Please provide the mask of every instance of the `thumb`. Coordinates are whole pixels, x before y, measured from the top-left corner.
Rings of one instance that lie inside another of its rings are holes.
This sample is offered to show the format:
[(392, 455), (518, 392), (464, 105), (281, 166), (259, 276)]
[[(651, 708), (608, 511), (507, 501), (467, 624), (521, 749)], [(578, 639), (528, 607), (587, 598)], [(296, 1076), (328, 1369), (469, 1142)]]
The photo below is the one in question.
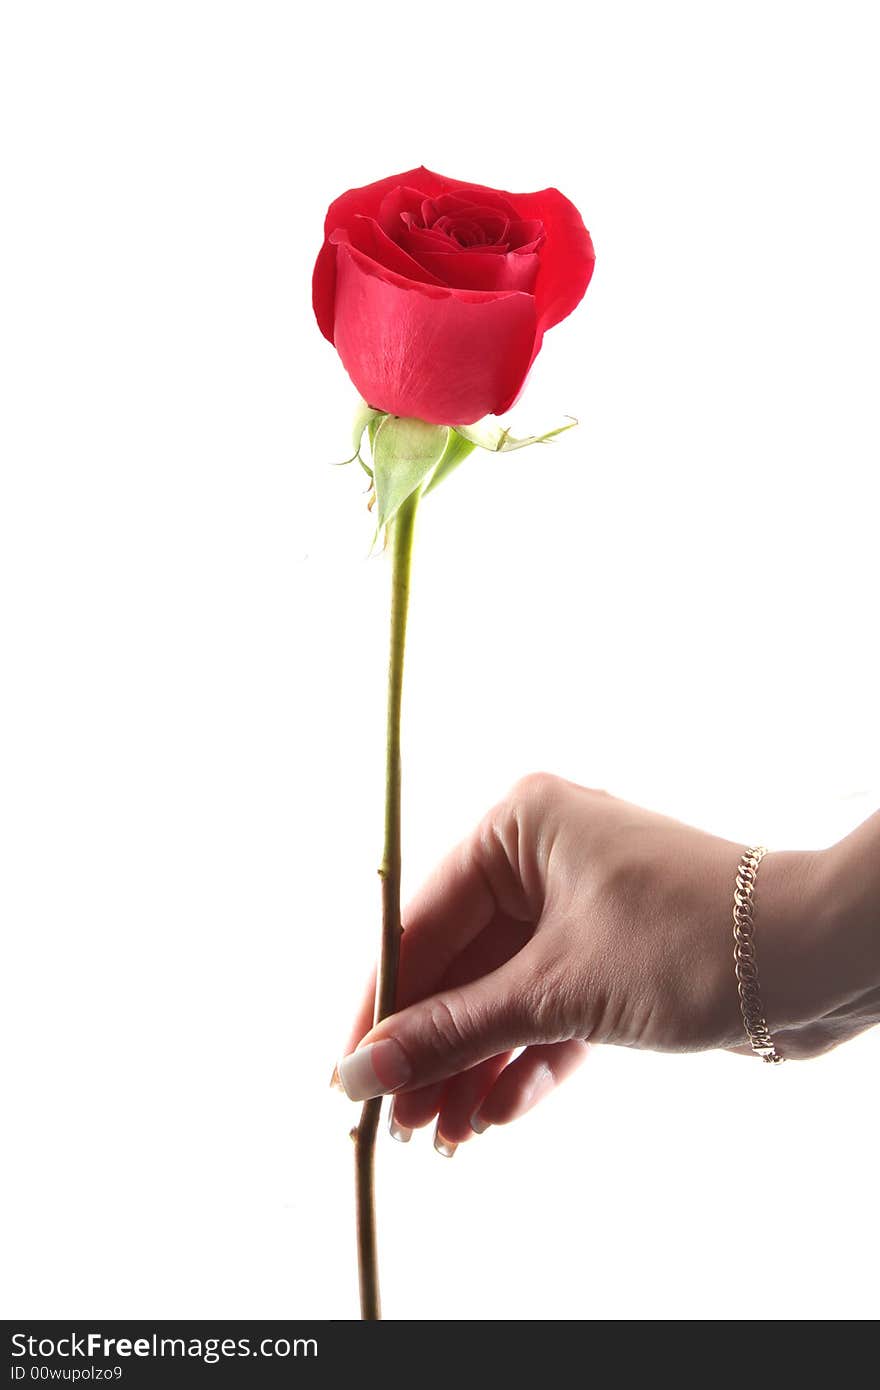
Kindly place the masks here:
[(499, 1053), (536, 1041), (536, 1020), (528, 1005), (530, 978), (527, 948), (495, 970), (469, 984), (437, 993), (381, 1021), (362, 1041), (356, 1050), (338, 1064), (338, 1077), (349, 1099), (358, 1101), (401, 1090), (411, 1090), (450, 1078)]

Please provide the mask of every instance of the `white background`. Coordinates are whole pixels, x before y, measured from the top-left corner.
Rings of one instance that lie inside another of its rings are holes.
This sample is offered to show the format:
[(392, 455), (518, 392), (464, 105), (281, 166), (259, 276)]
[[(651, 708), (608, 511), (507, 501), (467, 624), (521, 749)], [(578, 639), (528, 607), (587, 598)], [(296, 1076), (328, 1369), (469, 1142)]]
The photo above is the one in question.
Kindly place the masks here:
[[(376, 941), (388, 557), (367, 555), (372, 529), (359, 470), (328, 466), (346, 456), (355, 392), (310, 315), (310, 274), (327, 202), (342, 190), (418, 164), (506, 189), (559, 186), (580, 206), (597, 245), (597, 272), (582, 308), (551, 334), (511, 422), (528, 433), (577, 414), (581, 426), (555, 445), (497, 459), (478, 454), (424, 504), (418, 527), (405, 710), (405, 894), (519, 774), (545, 767), (747, 842), (819, 847), (846, 833), (878, 806), (876, 574), (880, 277), (876, 139), (880, 112), (871, 6), (850, 3), (390, 5), (153, 3), (5, 3), (0, 38), (3, 395), (0, 602), (5, 1114), (3, 1205), (7, 1316), (350, 1317), (356, 1313), (348, 1104), (327, 1083)], [(540, 1111), (441, 1160), (423, 1133), (407, 1148), (381, 1144), (381, 1230), (386, 1314), (401, 1318), (835, 1318), (876, 1316), (877, 1035), (821, 1060), (772, 1070), (732, 1056), (657, 1057), (604, 1049)]]

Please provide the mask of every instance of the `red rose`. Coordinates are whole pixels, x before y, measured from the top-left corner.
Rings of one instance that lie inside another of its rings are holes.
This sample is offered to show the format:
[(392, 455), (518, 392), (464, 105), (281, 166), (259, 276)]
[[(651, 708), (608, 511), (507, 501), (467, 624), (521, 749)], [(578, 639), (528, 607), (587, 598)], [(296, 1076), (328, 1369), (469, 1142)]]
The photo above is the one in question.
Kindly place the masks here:
[(595, 260), (591, 239), (575, 206), (553, 187), (533, 194), (511, 194), (443, 177), (422, 167), (345, 193), (331, 204), (325, 223), (325, 240), (313, 273), (313, 305), (322, 333), (336, 348), (357, 389), (369, 405), (381, 411), (444, 425), (470, 424), (488, 414), (504, 413), (517, 398), (547, 330), (571, 313), (586, 292)]

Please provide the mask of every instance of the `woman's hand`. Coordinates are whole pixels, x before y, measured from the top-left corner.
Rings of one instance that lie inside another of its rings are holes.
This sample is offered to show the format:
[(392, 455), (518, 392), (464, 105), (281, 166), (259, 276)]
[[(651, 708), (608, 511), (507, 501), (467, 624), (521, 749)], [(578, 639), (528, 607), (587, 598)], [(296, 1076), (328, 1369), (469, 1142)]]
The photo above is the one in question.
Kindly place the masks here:
[[(358, 1016), (339, 1077), (352, 1100), (394, 1091), (392, 1130), (401, 1138), (438, 1116), (437, 1146), (444, 1153), (473, 1134), (517, 1118), (580, 1064), (592, 1042), (674, 1051), (722, 1047), (746, 1050), (733, 965), (732, 899), (737, 866), (744, 847), (553, 776), (538, 774), (523, 779), (438, 868), (404, 913), (397, 1012), (371, 1030), (372, 988)], [(779, 1051), (786, 1056), (811, 1056), (880, 1019), (880, 975), (852, 949), (843, 949), (834, 912), (836, 851), (768, 853), (760, 867), (755, 894), (757, 959), (765, 1013)]]

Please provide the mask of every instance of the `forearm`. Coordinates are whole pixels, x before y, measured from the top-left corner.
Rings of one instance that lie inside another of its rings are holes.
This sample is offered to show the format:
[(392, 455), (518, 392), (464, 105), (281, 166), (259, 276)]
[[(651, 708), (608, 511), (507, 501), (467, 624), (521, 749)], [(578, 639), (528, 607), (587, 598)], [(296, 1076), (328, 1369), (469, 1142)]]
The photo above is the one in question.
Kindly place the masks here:
[(826, 850), (811, 852), (779, 852), (768, 854), (759, 872), (756, 894), (756, 936), (759, 971), (766, 1015), (772, 1031), (782, 1037), (784, 1056), (812, 1056), (880, 1021), (880, 816), (878, 812), (850, 835)]
[(880, 810), (848, 836), (824, 852), (825, 907), (836, 958), (837, 987), (850, 997), (880, 987)]

